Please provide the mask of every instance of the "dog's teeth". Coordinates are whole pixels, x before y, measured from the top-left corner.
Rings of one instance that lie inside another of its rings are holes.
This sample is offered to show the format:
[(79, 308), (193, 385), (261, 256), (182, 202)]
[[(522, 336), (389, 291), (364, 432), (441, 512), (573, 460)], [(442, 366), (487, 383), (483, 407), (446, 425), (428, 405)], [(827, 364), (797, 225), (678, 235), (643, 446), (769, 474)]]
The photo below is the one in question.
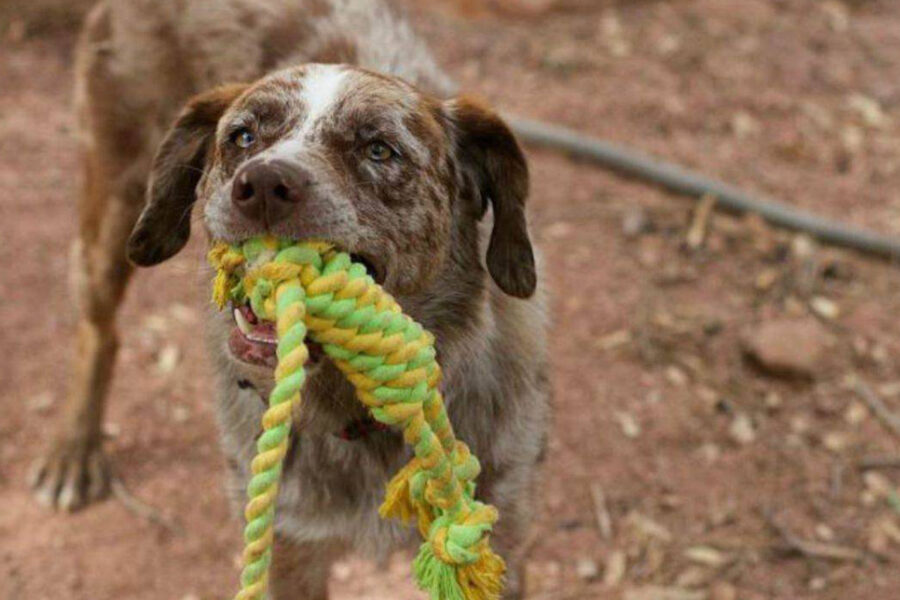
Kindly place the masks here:
[(244, 335), (249, 337), (252, 331), (252, 327), (245, 317), (239, 309), (234, 309), (233, 314), (234, 314), (234, 318), (239, 329)]

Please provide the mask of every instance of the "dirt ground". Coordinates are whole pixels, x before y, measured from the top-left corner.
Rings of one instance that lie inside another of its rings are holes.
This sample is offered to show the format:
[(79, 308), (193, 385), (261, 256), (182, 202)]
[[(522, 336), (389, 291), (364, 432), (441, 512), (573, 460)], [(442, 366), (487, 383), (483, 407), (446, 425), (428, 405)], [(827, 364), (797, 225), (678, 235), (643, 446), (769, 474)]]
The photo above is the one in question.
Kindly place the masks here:
[[(553, 345), (555, 418), (540, 513), (528, 550), (529, 599), (688, 600), (836, 599), (891, 600), (900, 588), (900, 473), (894, 468), (862, 468), (873, 457), (900, 457), (900, 440), (868, 406), (866, 391), (900, 414), (900, 278), (894, 264), (824, 247), (751, 220), (715, 214), (707, 223), (694, 218), (695, 204), (546, 151), (529, 150), (533, 174), (531, 220), (555, 299)], [(545, 119), (630, 145), (836, 219), (900, 236), (900, 4), (887, 0), (697, 0), (691, 1), (513, 0), (446, 2), (413, 9), (413, 16), (455, 78), (508, 112)], [(162, 517), (160, 525), (113, 499), (72, 515), (50, 513), (31, 499), (25, 482), (29, 463), (39, 455), (64, 398), (72, 319), (66, 281), (67, 247), (73, 235), (79, 178), (71, 110), (71, 34), (35, 35), (16, 23), (0, 33), (0, 346), (6, 358), (0, 408), (0, 599), (210, 599), (228, 594), (236, 582), (240, 524), (230, 516), (222, 492), (222, 467), (210, 406), (210, 371), (198, 335), (206, 290), (200, 288), (201, 239), (168, 264), (136, 278), (121, 316), (123, 340), (108, 416), (108, 450), (125, 487)], [(408, 556), (399, 556), (383, 566), (356, 556), (334, 569), (334, 598), (375, 600), (423, 598), (408, 581)], [(808, 358), (793, 378), (773, 375), (765, 360), (780, 351), (786, 361)], [(764, 365), (750, 364), (744, 351), (763, 330), (772, 334), (754, 346)], [(798, 322), (813, 338), (794, 337)]]

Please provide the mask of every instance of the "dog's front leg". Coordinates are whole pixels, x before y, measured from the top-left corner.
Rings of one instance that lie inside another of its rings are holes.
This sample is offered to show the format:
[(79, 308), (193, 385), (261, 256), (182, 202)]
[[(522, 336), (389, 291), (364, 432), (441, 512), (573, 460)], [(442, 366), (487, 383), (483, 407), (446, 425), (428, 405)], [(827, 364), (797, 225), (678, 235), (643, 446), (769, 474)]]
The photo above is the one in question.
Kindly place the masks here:
[(273, 551), (273, 561), (270, 574), (270, 592), (271, 600), (328, 600), (328, 581), (332, 564), (343, 552), (343, 545), (335, 541), (319, 541), (298, 543), (276, 533)]

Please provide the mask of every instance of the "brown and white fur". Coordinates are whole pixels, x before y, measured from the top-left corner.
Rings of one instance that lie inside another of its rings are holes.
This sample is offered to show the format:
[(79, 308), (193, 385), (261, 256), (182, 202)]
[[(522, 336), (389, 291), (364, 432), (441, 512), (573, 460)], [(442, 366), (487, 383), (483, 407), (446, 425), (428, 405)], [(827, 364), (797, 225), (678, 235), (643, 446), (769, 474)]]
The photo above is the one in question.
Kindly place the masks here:
[[(105, 494), (109, 473), (101, 450), (100, 423), (116, 350), (115, 316), (134, 263), (148, 266), (169, 258), (184, 246), (190, 233), (192, 204), (198, 203), (209, 238), (233, 241), (266, 232), (293, 238), (326, 238), (362, 259), (408, 313), (436, 335), (446, 401), (457, 435), (471, 445), (483, 464), (477, 495), (497, 506), (502, 514), (492, 542), (509, 563), (507, 598), (521, 597), (521, 566), (515, 550), (531, 520), (536, 470), (544, 449), (548, 415), (544, 309), (524, 212), (529, 179), (523, 154), (506, 125), (489, 109), (466, 98), (447, 98), (451, 85), (406, 23), (378, 0), (105, 0), (90, 13), (78, 49), (77, 97), (85, 164), (85, 187), (80, 206), (80, 235), (73, 254), (80, 309), (75, 373), (66, 414), (55, 442), (35, 473), (37, 495), (55, 506), (74, 509)], [(342, 553), (354, 549), (380, 556), (410, 539), (407, 530), (376, 516), (386, 480), (409, 458), (399, 433), (382, 430), (352, 441), (334, 435), (365, 415), (349, 384), (326, 359), (311, 365), (279, 501), (272, 585), (274, 599), (326, 599), (329, 564)], [(209, 338), (220, 392), (217, 405), (223, 445), (232, 473), (231, 496), (239, 506), (272, 373), (242, 353), (255, 344), (240, 336), (230, 313), (210, 313)]]

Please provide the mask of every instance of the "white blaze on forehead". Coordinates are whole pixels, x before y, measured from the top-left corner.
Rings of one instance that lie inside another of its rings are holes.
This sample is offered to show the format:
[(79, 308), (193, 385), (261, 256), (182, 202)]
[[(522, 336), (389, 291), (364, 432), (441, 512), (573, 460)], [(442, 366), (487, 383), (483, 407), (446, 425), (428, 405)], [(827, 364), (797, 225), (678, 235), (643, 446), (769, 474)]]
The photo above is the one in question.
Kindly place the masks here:
[(307, 129), (320, 118), (329, 112), (339, 99), (348, 71), (343, 67), (336, 65), (311, 65), (303, 79), (303, 85), (301, 96), (306, 109), (306, 114), (303, 125), (303, 129)]
[(317, 65), (307, 65), (299, 79), (301, 86), (300, 96), (305, 114), (300, 125), (283, 139), (262, 153), (261, 158), (266, 161), (294, 158), (310, 147), (308, 137), (317, 121), (330, 112), (340, 98), (348, 73), (346, 69), (338, 65)]

